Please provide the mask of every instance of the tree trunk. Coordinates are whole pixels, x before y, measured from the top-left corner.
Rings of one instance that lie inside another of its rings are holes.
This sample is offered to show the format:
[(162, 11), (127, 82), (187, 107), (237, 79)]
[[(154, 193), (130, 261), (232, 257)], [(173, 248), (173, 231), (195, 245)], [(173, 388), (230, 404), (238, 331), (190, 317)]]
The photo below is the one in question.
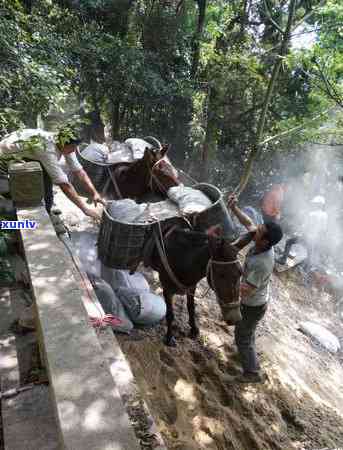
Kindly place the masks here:
[(200, 56), (200, 43), (203, 32), (204, 25), (205, 21), (206, 13), (207, 0), (195, 0), (198, 6), (198, 21), (197, 28), (194, 34), (192, 44), (192, 58), (191, 79), (195, 79), (198, 71)]
[(112, 138), (113, 140), (117, 140), (119, 139), (120, 131), (120, 104), (119, 100), (115, 100), (112, 106), (111, 122), (112, 130)]
[(200, 181), (208, 181), (210, 173), (209, 168), (210, 159), (216, 157), (217, 145), (217, 131), (216, 106), (216, 92), (214, 88), (211, 88), (209, 94), (206, 131), (205, 140), (203, 145), (202, 154), (202, 162), (200, 174)]

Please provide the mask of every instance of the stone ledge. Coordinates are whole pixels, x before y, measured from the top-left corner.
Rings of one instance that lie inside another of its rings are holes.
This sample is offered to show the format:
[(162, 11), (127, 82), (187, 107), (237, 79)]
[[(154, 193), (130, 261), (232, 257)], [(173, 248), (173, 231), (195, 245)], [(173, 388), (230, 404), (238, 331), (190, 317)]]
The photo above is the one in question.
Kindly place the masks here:
[(118, 391), (114, 383), (108, 364), (94, 330), (89, 324), (87, 313), (82, 303), (82, 291), (74, 275), (75, 268), (63, 244), (57, 237), (48, 215), (43, 207), (19, 208), (17, 212), (18, 220), (30, 219), (38, 222), (37, 230), (20, 230), (37, 310), (40, 339), (48, 374), (60, 434), (61, 448), (71, 450), (138, 450), (140, 447), (133, 431)]

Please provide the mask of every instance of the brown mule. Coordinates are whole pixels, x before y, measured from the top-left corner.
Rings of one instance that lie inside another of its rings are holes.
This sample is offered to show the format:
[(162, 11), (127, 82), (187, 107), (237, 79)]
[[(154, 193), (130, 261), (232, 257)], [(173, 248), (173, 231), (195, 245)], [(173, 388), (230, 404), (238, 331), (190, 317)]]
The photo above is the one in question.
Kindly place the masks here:
[[(163, 244), (159, 247), (164, 249), (164, 255), (156, 248), (151, 259), (151, 267), (158, 272), (167, 308), (167, 331), (165, 339), (165, 343), (170, 346), (176, 345), (173, 329), (174, 314), (173, 309), (174, 294), (187, 294), (187, 306), (189, 315), (190, 335), (193, 339), (198, 336), (199, 330), (196, 324), (194, 295), (197, 283), (206, 276), (209, 284), (215, 293), (225, 321), (230, 325), (241, 319), (240, 313), (239, 292), (242, 269), (237, 257), (239, 250), (252, 241), (252, 235), (248, 234), (233, 244), (223, 238), (220, 227), (212, 227), (207, 233), (190, 231), (185, 225), (176, 228), (163, 239)], [(169, 269), (165, 264), (166, 259)]]
[(164, 183), (168, 186), (174, 186), (178, 184), (177, 176), (177, 172), (169, 160), (166, 155), (169, 149), (169, 145), (162, 145), (161, 148), (146, 148), (142, 158), (132, 163), (124, 164), (114, 168), (109, 168), (109, 175), (112, 181), (111, 185), (107, 192), (107, 196), (111, 199), (128, 198), (135, 199), (140, 198), (146, 194), (152, 192), (165, 196), (166, 190)]

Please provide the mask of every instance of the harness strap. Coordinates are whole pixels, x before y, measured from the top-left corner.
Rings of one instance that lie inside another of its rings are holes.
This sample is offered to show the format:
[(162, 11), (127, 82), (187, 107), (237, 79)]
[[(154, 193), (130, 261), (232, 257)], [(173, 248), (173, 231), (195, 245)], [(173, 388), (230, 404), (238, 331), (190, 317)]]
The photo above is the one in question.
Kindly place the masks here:
[[(212, 287), (213, 291), (216, 292), (216, 288), (214, 283), (213, 274), (213, 265), (226, 265), (239, 263), (238, 259), (231, 261), (220, 261), (214, 260), (210, 258), (207, 265), (206, 276), (208, 284)], [(240, 299), (236, 302), (231, 302), (221, 306), (223, 309), (227, 309), (228, 310), (237, 308), (238, 305), (240, 305)]]
[(177, 287), (181, 290), (186, 292), (193, 288), (194, 287), (188, 287), (181, 283), (176, 276), (172, 270), (168, 262), (167, 256), (165, 252), (162, 247), (160, 239), (161, 236), (161, 238), (163, 242), (163, 237), (161, 231), (160, 232), (160, 237), (159, 236), (155, 228), (153, 233), (158, 252), (161, 259), (161, 261), (170, 278)]
[(117, 196), (121, 199), (123, 198), (120, 190), (116, 180), (115, 174), (116, 170), (115, 169), (113, 175), (110, 169), (107, 169), (108, 171), (109, 176), (114, 186)]

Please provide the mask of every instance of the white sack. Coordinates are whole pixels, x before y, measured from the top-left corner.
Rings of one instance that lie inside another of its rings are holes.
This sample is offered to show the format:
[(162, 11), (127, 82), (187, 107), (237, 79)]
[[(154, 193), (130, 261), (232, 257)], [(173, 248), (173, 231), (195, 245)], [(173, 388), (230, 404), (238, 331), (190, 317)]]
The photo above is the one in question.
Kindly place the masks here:
[(98, 234), (86, 231), (78, 232), (76, 231), (71, 233), (71, 238), (72, 244), (76, 254), (80, 260), (84, 271), (91, 273), (95, 275), (100, 276), (100, 261), (98, 258), (98, 249), (97, 244)]
[(154, 325), (161, 321), (166, 316), (166, 305), (163, 298), (148, 291), (144, 290), (141, 291), (128, 288), (120, 288), (117, 293), (128, 314), (133, 322), (140, 325)]
[(120, 288), (129, 288), (139, 290), (144, 290), (149, 291), (150, 289), (148, 282), (142, 274), (138, 272), (133, 273), (135, 274), (130, 275), (129, 270), (120, 270), (107, 267), (102, 264), (101, 267), (101, 276), (106, 282), (110, 284), (113, 290), (116, 291)]
[(90, 143), (81, 153), (81, 155), (85, 158), (93, 162), (97, 162), (104, 163), (108, 160), (107, 159), (109, 151), (106, 145), (97, 143)]
[(307, 321), (300, 324), (299, 329), (305, 334), (309, 336), (319, 343), (323, 347), (330, 352), (335, 353), (341, 348), (338, 338), (325, 328), (318, 324)]
[(136, 138), (130, 138), (126, 140), (125, 139), (125, 143), (129, 145), (131, 149), (133, 155), (133, 159), (140, 159), (144, 156), (144, 152), (146, 148), (152, 148), (153, 146), (149, 143), (142, 139)]
[(133, 160), (133, 153), (130, 146), (128, 144), (119, 142), (120, 141), (115, 141), (111, 144), (110, 149), (110, 153), (108, 154), (107, 161), (109, 163), (115, 164), (125, 162), (132, 162)]
[(129, 333), (133, 328), (133, 324), (128, 316), (124, 307), (108, 283), (102, 279), (98, 277), (88, 273), (89, 278), (94, 290), (97, 297), (103, 309), (105, 314), (110, 314), (120, 319), (121, 323), (116, 325), (112, 325), (111, 328), (115, 331), (126, 333)]
[(107, 210), (112, 218), (120, 222), (127, 223), (144, 223), (146, 218), (147, 203), (137, 204), (133, 199), (123, 199), (121, 200), (112, 201), (108, 206)]
[(170, 188), (167, 193), (168, 198), (178, 204), (180, 210), (182, 214), (186, 214), (199, 213), (207, 209), (212, 206), (212, 202), (204, 193), (197, 189), (190, 188), (183, 185), (181, 185)]

